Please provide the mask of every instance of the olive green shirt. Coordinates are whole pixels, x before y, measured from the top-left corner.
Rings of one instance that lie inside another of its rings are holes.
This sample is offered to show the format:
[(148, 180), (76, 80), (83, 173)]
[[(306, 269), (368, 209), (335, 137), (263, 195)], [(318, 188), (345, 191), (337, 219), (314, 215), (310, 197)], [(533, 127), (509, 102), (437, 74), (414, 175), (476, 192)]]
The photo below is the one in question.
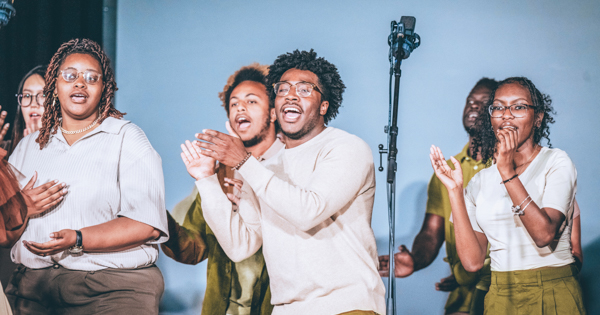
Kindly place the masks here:
[[(447, 257), (444, 260), (450, 264), (451, 271), (459, 285), (459, 287), (450, 293), (448, 300), (445, 307), (447, 313), (458, 312), (469, 312), (473, 293), (476, 288), (482, 290), (487, 291), (490, 283), (490, 266), (489, 252), (483, 268), (479, 272), (473, 273), (467, 272), (463, 267), (456, 250), (456, 245), (453, 225), (450, 221), (451, 207), (448, 193), (445, 187), (434, 173), (428, 185), (428, 197), (426, 209), (426, 214), (434, 214), (443, 217), (445, 222), (445, 236)], [(474, 159), (468, 155), (469, 145), (468, 142), (461, 152), (454, 156), (461, 164), (463, 176), (463, 187), (464, 189), (475, 174), (486, 167), (486, 163)], [(454, 168), (453, 163), (449, 160), (447, 162), (453, 170)]]

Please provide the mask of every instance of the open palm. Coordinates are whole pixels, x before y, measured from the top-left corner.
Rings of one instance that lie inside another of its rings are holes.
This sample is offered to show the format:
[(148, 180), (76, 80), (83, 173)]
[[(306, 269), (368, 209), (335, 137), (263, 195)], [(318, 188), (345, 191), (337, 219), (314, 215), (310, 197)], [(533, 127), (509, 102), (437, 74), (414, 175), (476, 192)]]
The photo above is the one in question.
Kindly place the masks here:
[(199, 153), (200, 148), (192, 144), (190, 141), (186, 140), (185, 144), (181, 145), (182, 152), (181, 153), (181, 157), (185, 165), (188, 172), (191, 176), (197, 180), (210, 176), (215, 174), (216, 166), (216, 160), (213, 158)]
[(430, 149), (430, 159), (431, 163), (436, 175), (448, 190), (450, 190), (458, 187), (462, 188), (463, 184), (463, 179), (462, 170), (459, 162), (453, 157), (450, 158), (454, 166), (454, 170), (449, 166), (444, 157), (439, 147), (433, 145)]

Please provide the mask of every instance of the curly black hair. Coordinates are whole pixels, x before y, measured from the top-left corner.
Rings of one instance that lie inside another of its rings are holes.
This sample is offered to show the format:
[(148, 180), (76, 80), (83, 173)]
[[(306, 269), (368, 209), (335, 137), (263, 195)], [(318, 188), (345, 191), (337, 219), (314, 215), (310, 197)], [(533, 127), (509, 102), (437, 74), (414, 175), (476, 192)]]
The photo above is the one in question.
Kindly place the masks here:
[(540, 145), (542, 138), (546, 138), (548, 146), (552, 147), (549, 136), (550, 136), (549, 124), (556, 122), (552, 115), (556, 114), (552, 105), (552, 101), (549, 95), (541, 93), (531, 81), (525, 77), (510, 77), (499, 82), (497, 86), (492, 92), (485, 109), (479, 117), (476, 123), (479, 131), (473, 139), (473, 144), (475, 151), (479, 153), (484, 161), (492, 161), (495, 152), (497, 139), (491, 124), (491, 117), (488, 108), (492, 105), (495, 98), (495, 94), (498, 89), (504, 85), (513, 83), (517, 83), (528, 90), (530, 94), (534, 109), (534, 113), (544, 113), (543, 118), (539, 127), (535, 126), (533, 142)]
[[(312, 48), (309, 52), (296, 50), (290, 53), (280, 55), (269, 68), (269, 73), (267, 77), (267, 87), (271, 87), (275, 83), (279, 82), (283, 74), (290, 69), (307, 70), (316, 74), (318, 78), (317, 84), (322, 93), (322, 101), (329, 101), (329, 106), (324, 118), (324, 123), (326, 124), (337, 116), (340, 107), (342, 102), (342, 95), (345, 89), (345, 86), (340, 76), (336, 66), (321, 57), (317, 58), (317, 54)], [(275, 94), (273, 88), (268, 88), (271, 101), (275, 99)]]
[(42, 119), (42, 127), (36, 140), (42, 150), (48, 142), (52, 134), (56, 134), (60, 125), (62, 117), (60, 102), (54, 94), (58, 77), (59, 69), (67, 57), (72, 54), (86, 54), (91, 56), (98, 61), (102, 69), (103, 93), (99, 104), (100, 116), (98, 124), (101, 124), (107, 117), (121, 118), (126, 114), (117, 110), (114, 105), (114, 94), (118, 89), (115, 80), (114, 73), (110, 65), (110, 60), (100, 45), (89, 39), (74, 39), (62, 44), (52, 58), (45, 74), (45, 81), (44, 94), (47, 95), (44, 105), (45, 110)]

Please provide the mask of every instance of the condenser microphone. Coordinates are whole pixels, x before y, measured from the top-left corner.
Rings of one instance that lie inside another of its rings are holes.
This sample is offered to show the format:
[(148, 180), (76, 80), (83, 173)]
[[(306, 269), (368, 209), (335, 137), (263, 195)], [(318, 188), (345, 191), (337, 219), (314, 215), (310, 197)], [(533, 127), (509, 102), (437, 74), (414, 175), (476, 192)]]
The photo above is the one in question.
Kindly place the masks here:
[(11, 17), (15, 15), (16, 11), (12, 5), (7, 1), (9, 0), (0, 0), (0, 29), (6, 25), (7, 25)]

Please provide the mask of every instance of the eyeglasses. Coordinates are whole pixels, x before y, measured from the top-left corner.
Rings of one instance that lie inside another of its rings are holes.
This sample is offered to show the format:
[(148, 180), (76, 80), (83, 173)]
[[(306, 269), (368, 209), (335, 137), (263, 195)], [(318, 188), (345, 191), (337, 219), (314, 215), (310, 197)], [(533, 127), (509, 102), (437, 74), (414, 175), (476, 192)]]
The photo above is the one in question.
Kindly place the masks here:
[(510, 106), (506, 106), (499, 104), (493, 104), (488, 107), (489, 112), (492, 118), (499, 118), (503, 116), (507, 108), (508, 108), (511, 114), (515, 117), (520, 118), (526, 116), (528, 108), (534, 108), (536, 107), (531, 105), (525, 104), (515, 104)]
[(101, 74), (93, 70), (86, 70), (85, 72), (79, 72), (75, 69), (71, 68), (66, 68), (68, 69), (62, 70), (60, 71), (64, 80), (69, 83), (73, 83), (74, 82), (79, 78), (79, 73), (83, 73), (83, 77), (85, 82), (88, 84), (95, 84), (99, 81), (102, 76)]
[(283, 81), (273, 84), (274, 91), (276, 96), (280, 97), (288, 95), (290, 90), (292, 86), (295, 86), (297, 95), (301, 97), (307, 97), (311, 95), (313, 89), (322, 94), (322, 93), (316, 85), (312, 83), (306, 82), (299, 82), (295, 84), (292, 84), (288, 82)]
[(34, 98), (39, 106), (43, 107), (46, 98), (46, 94), (40, 93), (34, 95), (30, 93), (26, 93), (24, 94), (18, 94), (14, 95), (17, 97), (18, 102), (21, 107), (27, 107), (31, 105)]

